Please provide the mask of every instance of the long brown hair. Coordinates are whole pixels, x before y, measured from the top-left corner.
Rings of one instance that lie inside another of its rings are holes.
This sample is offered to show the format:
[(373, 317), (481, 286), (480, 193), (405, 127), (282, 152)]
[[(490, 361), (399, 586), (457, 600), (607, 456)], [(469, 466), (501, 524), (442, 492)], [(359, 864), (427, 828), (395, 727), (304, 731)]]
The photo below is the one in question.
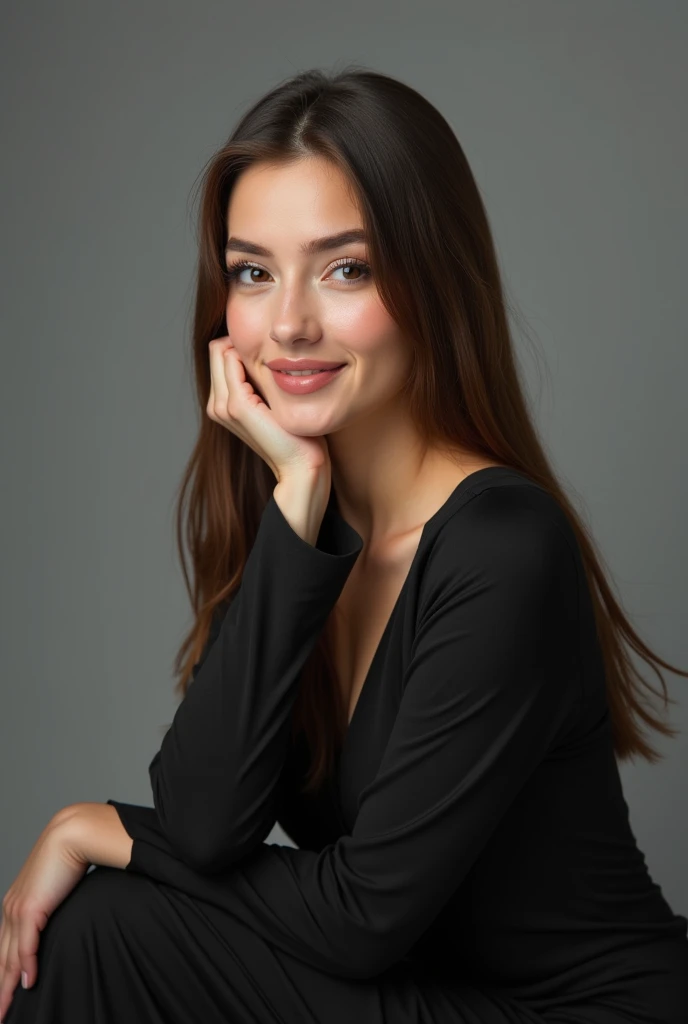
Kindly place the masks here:
[[(210, 388), (209, 341), (226, 334), (227, 283), (224, 261), (228, 200), (238, 173), (256, 162), (284, 163), (315, 155), (329, 159), (344, 173), (359, 204), (369, 244), (369, 261), (381, 300), (412, 344), (414, 365), (405, 387), (409, 411), (425, 444), (443, 450), (459, 449), (516, 469), (550, 492), (569, 518), (579, 544), (592, 597), (604, 665), (615, 753), (620, 760), (637, 754), (653, 763), (662, 757), (649, 743), (641, 723), (670, 737), (678, 733), (653, 711), (642, 690), (673, 704), (658, 666), (688, 676), (653, 652), (635, 631), (612, 588), (611, 576), (584, 521), (556, 477), (532, 421), (516, 361), (496, 252), (481, 194), (459, 142), (444, 117), (412, 87), (385, 75), (351, 65), (336, 74), (313, 69), (293, 76), (267, 93), (244, 114), (231, 136), (207, 164), (202, 175), (198, 238), (199, 245), (192, 344), (200, 422), (199, 434), (181, 482), (176, 507), (177, 543), (195, 621), (175, 657), (176, 689), (183, 699), (214, 622), (236, 591), (265, 506), (277, 482), (270, 468), (247, 444), (205, 414)], [(346, 723), (343, 702), (333, 679), (332, 656), (324, 629), (304, 668), (293, 710), (293, 734), (304, 732), (312, 757), (304, 791), (318, 788), (330, 770)], [(661, 694), (638, 673), (630, 657), (631, 649), (653, 669), (662, 687)], [(183, 540), (187, 543), (192, 572), (187, 570)]]

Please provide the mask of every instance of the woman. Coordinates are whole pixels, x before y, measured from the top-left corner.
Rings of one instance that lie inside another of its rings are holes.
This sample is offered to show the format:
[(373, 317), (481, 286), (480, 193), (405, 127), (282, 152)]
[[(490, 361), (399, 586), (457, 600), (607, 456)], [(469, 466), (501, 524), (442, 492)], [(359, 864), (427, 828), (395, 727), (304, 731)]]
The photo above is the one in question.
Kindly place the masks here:
[[(248, 112), (204, 173), (194, 339), (198, 402), (205, 413), (178, 504), (178, 538), (185, 531), (192, 560), (195, 625), (178, 654), (182, 701), (149, 769), (155, 807), (121, 803), (70, 805), (52, 820), (5, 899), (0, 959), (4, 969), (0, 1010), (8, 1024), (302, 1022), (534, 1024), (538, 1022), (683, 1023), (688, 1017), (688, 920), (672, 911), (650, 876), (629, 824), (616, 761), (632, 754), (658, 758), (639, 726), (674, 732), (648, 707), (626, 650), (684, 676), (640, 640), (614, 597), (591, 539), (555, 476), (531, 421), (516, 366), (495, 252), (481, 198), (460, 145), (442, 116), (414, 90), (384, 75), (350, 69), (331, 78), (317, 71), (297, 75), (268, 94)], [(277, 820), (296, 847), (263, 842)]]

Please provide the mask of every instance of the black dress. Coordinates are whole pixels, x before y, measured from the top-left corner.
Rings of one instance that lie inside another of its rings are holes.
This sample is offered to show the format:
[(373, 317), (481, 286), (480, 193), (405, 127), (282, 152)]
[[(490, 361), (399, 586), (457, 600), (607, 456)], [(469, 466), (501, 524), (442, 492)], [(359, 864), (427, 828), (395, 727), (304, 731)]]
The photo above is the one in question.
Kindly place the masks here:
[[(187, 693), (149, 767), (154, 808), (110, 800), (134, 842), (126, 870), (98, 866), (89, 871), (48, 920), (39, 945), (37, 982), (31, 990), (16, 988), (6, 1024), (450, 1024), (539, 1024), (543, 1022), (685, 1024), (688, 1019), (688, 919), (671, 911), (636, 845), (613, 751), (603, 669), (586, 579), (575, 536), (553, 496), (513, 469), (488, 467), (469, 474), (425, 525), (415, 557), (370, 667), (332, 779), (317, 797), (305, 798), (298, 787), (308, 764), (305, 744), (290, 742), (291, 714), (302, 669), (362, 548), (362, 538), (342, 517), (332, 495), (315, 547), (298, 536), (270, 497), (233, 602), (215, 626)], [(298, 848), (263, 842), (277, 820)]]

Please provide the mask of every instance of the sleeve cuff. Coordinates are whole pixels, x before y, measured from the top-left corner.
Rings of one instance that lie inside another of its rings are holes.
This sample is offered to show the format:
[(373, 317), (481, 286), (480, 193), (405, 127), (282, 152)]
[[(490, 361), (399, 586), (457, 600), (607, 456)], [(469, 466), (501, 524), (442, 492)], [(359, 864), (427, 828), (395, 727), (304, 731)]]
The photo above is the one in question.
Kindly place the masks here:
[(325, 511), (315, 545), (305, 540), (292, 528), (272, 494), (265, 506), (254, 541), (245, 564), (243, 576), (245, 581), (252, 580), (252, 590), (257, 586), (276, 592), (283, 590), (300, 594), (314, 608), (322, 603), (334, 604), (363, 547), (363, 539), (343, 518), (331, 500)]
[(155, 808), (132, 804), (109, 798), (106, 803), (115, 807), (125, 830), (133, 841), (130, 860), (124, 870), (141, 870), (140, 856), (147, 846), (153, 846), (164, 852), (169, 852), (169, 844), (161, 831)]
[(363, 547), (363, 541), (359, 533), (341, 516), (335, 503), (331, 498), (325, 511), (315, 546), (308, 543), (294, 530), (284, 515), (272, 493), (265, 508), (261, 522), (269, 530), (275, 530), (277, 538), (284, 543), (288, 543), (296, 550), (300, 549), (305, 553), (321, 556), (324, 564), (335, 559), (349, 559), (353, 562)]

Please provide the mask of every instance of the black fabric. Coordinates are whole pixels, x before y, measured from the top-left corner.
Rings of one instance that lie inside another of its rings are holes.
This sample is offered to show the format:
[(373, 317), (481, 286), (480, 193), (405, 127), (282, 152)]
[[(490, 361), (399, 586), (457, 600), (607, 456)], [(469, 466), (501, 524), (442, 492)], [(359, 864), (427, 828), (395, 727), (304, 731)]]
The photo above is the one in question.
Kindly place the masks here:
[[(41, 939), (37, 986), (16, 992), (6, 1024), (241, 1022), (536, 1024), (559, 1022), (683, 1024), (688, 1020), (688, 920), (670, 909), (635, 840), (613, 750), (602, 660), (581, 556), (569, 522), (551, 495), (515, 470), (490, 466), (467, 476), (425, 526), (413, 563), (376, 651), (332, 778), (320, 794), (306, 798), (299, 790), (309, 758), (304, 743), (290, 744), (291, 714), (302, 668), (364, 545), (331, 499), (315, 547), (298, 537), (270, 497), (239, 587), (225, 615), (218, 616), (189, 689), (150, 765), (153, 808), (111, 800), (134, 844), (127, 869), (94, 868), (51, 916)], [(277, 820), (298, 848), (263, 842)]]

